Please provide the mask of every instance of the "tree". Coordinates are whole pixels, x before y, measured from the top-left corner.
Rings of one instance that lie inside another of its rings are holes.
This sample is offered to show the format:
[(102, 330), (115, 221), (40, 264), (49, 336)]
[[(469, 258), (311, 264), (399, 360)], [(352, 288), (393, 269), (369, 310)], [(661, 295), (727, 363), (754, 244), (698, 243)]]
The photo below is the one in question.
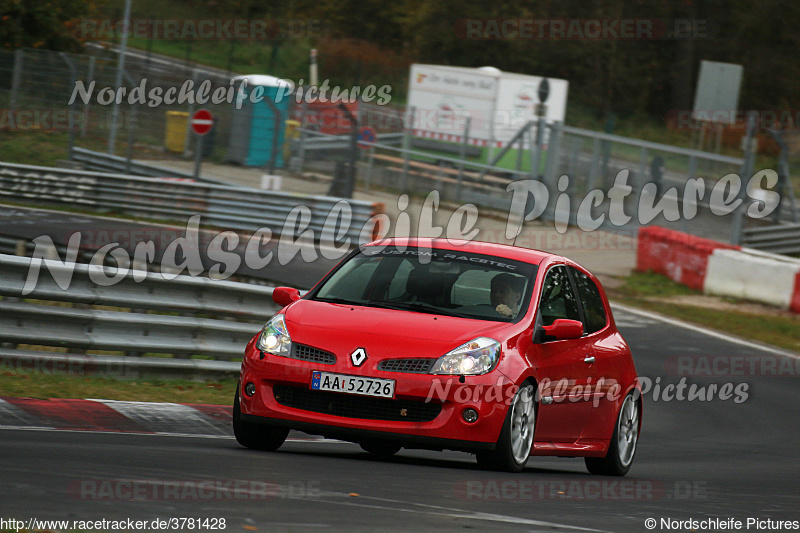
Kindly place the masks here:
[(81, 31), (81, 20), (98, 16), (100, 6), (99, 2), (92, 0), (52, 0), (44, 2), (40, 0), (0, 0), (0, 42), (4, 48), (10, 50), (22, 47), (43, 48), (62, 51), (79, 51), (87, 38)]

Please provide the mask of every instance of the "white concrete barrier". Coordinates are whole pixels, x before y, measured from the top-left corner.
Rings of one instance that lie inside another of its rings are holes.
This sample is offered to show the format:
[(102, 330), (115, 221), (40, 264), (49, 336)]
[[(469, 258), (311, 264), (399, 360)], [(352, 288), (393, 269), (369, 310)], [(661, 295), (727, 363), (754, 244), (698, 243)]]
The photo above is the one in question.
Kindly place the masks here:
[(800, 260), (745, 248), (741, 250), (715, 249), (709, 259), (704, 284), (704, 292), (709, 294), (747, 299), (795, 311), (800, 296)]

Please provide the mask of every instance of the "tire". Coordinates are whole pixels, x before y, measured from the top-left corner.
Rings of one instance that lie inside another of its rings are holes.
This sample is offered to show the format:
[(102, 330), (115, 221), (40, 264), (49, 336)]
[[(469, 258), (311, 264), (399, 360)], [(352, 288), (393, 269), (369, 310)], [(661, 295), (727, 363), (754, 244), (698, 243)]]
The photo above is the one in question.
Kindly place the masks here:
[(527, 381), (517, 392), (509, 409), (498, 440), (495, 449), (491, 451), (479, 451), (476, 455), (479, 466), (486, 469), (510, 472), (520, 472), (524, 469), (527, 462), (533, 445), (536, 416), (535, 387)]
[(384, 458), (388, 458), (399, 452), (402, 447), (391, 442), (378, 440), (371, 440), (359, 442), (359, 446), (368, 453), (377, 457)]
[(239, 384), (237, 384), (233, 407), (233, 420), (232, 420), (234, 435), (238, 443), (247, 448), (265, 451), (275, 451), (283, 444), (289, 433), (289, 429), (261, 424), (257, 424), (246, 422), (241, 419), (241, 414), (239, 402)]
[(626, 397), (621, 406), (607, 454), (604, 458), (586, 457), (585, 462), (588, 471), (593, 474), (615, 476), (623, 476), (629, 471), (633, 461), (638, 441), (640, 410), (640, 406), (634, 394), (630, 393)]

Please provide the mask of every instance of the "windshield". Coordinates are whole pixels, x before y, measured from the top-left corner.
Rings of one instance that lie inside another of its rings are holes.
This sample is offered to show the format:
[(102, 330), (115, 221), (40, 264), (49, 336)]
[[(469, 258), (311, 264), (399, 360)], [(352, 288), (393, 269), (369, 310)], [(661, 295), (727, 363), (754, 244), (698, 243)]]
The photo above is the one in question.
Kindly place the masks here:
[(410, 248), (403, 249), (391, 248), (373, 250), (366, 248), (352, 257), (338, 269), (309, 297), (313, 300), (387, 308), (487, 320), (514, 321), (523, 316), (527, 308), (537, 267), (531, 264), (485, 255), (457, 251)]

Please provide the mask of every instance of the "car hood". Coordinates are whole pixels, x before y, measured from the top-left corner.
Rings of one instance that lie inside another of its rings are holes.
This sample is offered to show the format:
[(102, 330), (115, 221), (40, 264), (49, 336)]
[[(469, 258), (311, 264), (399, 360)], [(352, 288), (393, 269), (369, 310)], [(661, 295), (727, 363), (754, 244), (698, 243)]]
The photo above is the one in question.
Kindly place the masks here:
[(507, 331), (513, 324), (397, 310), (337, 304), (308, 300), (299, 300), (286, 309), (285, 318), (292, 341), (340, 354), (347, 354), (357, 348), (366, 348), (370, 356), (375, 356), (379, 359), (398, 357), (438, 357), (474, 338), (484, 336), (503, 342)]

